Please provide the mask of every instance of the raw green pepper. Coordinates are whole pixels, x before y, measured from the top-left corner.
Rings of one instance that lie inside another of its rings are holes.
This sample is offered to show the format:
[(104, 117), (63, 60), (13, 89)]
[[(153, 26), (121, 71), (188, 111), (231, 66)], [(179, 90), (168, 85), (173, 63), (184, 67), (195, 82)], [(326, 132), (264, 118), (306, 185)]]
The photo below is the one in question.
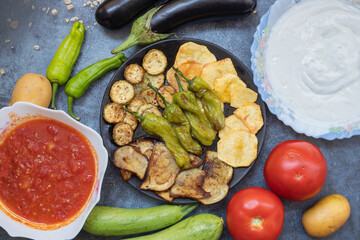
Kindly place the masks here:
[(72, 103), (74, 98), (78, 98), (82, 96), (84, 92), (85, 92), (92, 82), (99, 78), (112, 69), (119, 68), (127, 59), (123, 53), (116, 55), (111, 58), (104, 59), (89, 66), (82, 70), (69, 80), (64, 89), (67, 96), (68, 102), (68, 109), (69, 113), (74, 119), (78, 120), (81, 119), (73, 114), (72, 107)]
[(82, 43), (84, 38), (85, 28), (84, 24), (79, 22), (75, 22), (72, 27), (70, 34), (64, 39), (51, 62), (48, 66), (46, 76), (52, 84), (52, 93), (51, 108), (55, 109), (55, 98), (57, 89), (59, 85), (65, 84), (68, 80), (72, 71), (73, 66), (77, 59), (81, 49)]
[(220, 99), (215, 92), (214, 92), (206, 81), (199, 77), (194, 77), (196, 78), (190, 79), (186, 78), (179, 70), (173, 67), (174, 70), (189, 83), (188, 89), (195, 93), (196, 96), (200, 98), (204, 109), (205, 114), (207, 118), (210, 122), (215, 130), (219, 131), (225, 127), (225, 118), (222, 107), (222, 103)]
[(200, 141), (203, 145), (208, 146), (212, 145), (212, 143), (215, 138), (217, 133), (212, 127), (210, 123), (206, 117), (202, 112), (196, 100), (196, 98), (193, 92), (188, 90), (189, 91), (184, 91), (182, 87), (179, 79), (176, 73), (175, 75), (179, 86), (179, 91), (173, 95), (173, 99), (174, 103), (178, 105), (183, 111), (190, 124), (191, 128), (191, 132), (196, 139)]
[(135, 116), (139, 120), (142, 127), (145, 131), (152, 135), (158, 136), (163, 140), (166, 146), (170, 152), (174, 157), (177, 163), (180, 167), (187, 168), (191, 166), (191, 162), (190, 157), (186, 150), (182, 147), (174, 131), (168, 121), (163, 117), (150, 113), (145, 114), (145, 116), (141, 116), (135, 112), (131, 112), (124, 106), (123, 108), (130, 113)]
[(163, 115), (168, 121), (171, 125), (180, 143), (184, 148), (188, 152), (192, 153), (196, 155), (201, 155), (202, 151), (202, 148), (200, 144), (192, 138), (191, 133), (191, 129), (190, 124), (188, 120), (185, 116), (180, 107), (174, 103), (169, 103), (157, 90), (157, 89), (150, 84), (147, 85), (154, 90), (162, 100), (165, 104), (165, 108), (163, 112)]

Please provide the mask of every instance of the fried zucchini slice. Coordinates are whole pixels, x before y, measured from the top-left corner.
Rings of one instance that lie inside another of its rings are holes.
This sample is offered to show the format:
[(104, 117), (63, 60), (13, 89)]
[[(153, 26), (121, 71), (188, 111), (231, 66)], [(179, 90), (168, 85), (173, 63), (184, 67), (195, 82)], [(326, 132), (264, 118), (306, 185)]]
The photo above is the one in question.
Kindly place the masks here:
[[(173, 101), (173, 96), (176, 92), (176, 91), (172, 86), (168, 85), (164, 85), (158, 90), (160, 94), (164, 97), (167, 102), (172, 103)], [(165, 105), (157, 93), (156, 98), (157, 102), (160, 107), (165, 108)]]
[(153, 152), (153, 150), (154, 144), (155, 144), (153, 139), (147, 138), (142, 138), (140, 139), (139, 139), (130, 143), (130, 145), (134, 147), (139, 150), (139, 151), (149, 159), (150, 159)]
[(158, 89), (164, 85), (165, 81), (165, 77), (164, 73), (161, 73), (156, 75), (152, 75), (146, 72), (145, 72), (144, 76), (144, 80), (142, 81), (149, 83), (155, 87), (157, 89)]
[(113, 162), (115, 166), (121, 169), (129, 171), (135, 174), (136, 174), (139, 179), (143, 179), (145, 175), (147, 169), (148, 163), (148, 159), (142, 154), (133, 147), (131, 146), (125, 146), (117, 149), (114, 153)]
[(113, 134), (112, 136), (113, 140), (117, 145), (122, 146), (127, 144), (131, 142), (132, 140), (133, 135), (133, 131), (130, 125), (126, 123), (122, 122), (120, 122), (115, 125), (113, 129)]
[(125, 116), (123, 122), (124, 123), (128, 124), (134, 132), (137, 127), (138, 123), (138, 122), (137, 118), (130, 113), (129, 112), (125, 112)]
[(157, 49), (152, 49), (144, 56), (143, 60), (142, 65), (146, 72), (147, 72), (152, 75), (155, 75), (160, 74), (164, 72), (166, 67), (167, 67), (167, 59), (164, 53), (161, 51)]
[(137, 96), (136, 97), (132, 99), (132, 100), (127, 106), (128, 109), (133, 112), (138, 112), (139, 107), (145, 103), (147, 103), (141, 98)]
[[(157, 107), (151, 104), (145, 104), (141, 106), (140, 106), (138, 110), (138, 114), (141, 116), (144, 116), (146, 112), (147, 113), (152, 113), (158, 111), (159, 111)], [(161, 116), (161, 112), (160, 115), (158, 116)], [(159, 113), (155, 114), (158, 115), (158, 114)]]
[(149, 113), (151, 113), (158, 116), (162, 116), (162, 114), (158, 108), (156, 107), (151, 107), (153, 108), (146, 109), (143, 113), (144, 116)]
[(120, 104), (113, 102), (111, 103), (109, 103), (104, 107), (103, 112), (103, 117), (105, 121), (112, 124), (122, 122), (125, 116), (125, 111)]
[(170, 192), (170, 196), (175, 197), (187, 197), (195, 199), (199, 199), (203, 198), (208, 197), (211, 195), (203, 189), (202, 186), (204, 182), (204, 180), (206, 176), (206, 172), (200, 169), (196, 168), (193, 168), (180, 172), (177, 177), (174, 185), (171, 187)]
[(146, 177), (142, 184), (140, 188), (146, 190), (164, 191), (168, 189), (174, 184), (176, 177), (180, 170), (180, 168), (176, 162), (174, 157), (166, 147), (164, 143), (160, 142), (155, 144), (153, 149), (153, 153), (149, 161), (149, 166), (146, 175)]
[(132, 172), (122, 169), (120, 169), (120, 172), (123, 179), (125, 181), (129, 180), (132, 176), (133, 174)]
[(154, 106), (158, 106), (158, 103), (156, 99), (156, 94), (157, 96), (156, 92), (149, 87), (146, 88), (140, 92), (141, 97), (149, 104), (152, 104)]
[(160, 197), (169, 202), (172, 202), (173, 201), (175, 197), (170, 196), (170, 190), (168, 189), (169, 190), (161, 191), (155, 191), (156, 194)]
[(141, 82), (144, 76), (145, 71), (140, 65), (136, 64), (131, 64), (127, 66), (124, 71), (124, 76), (127, 81), (133, 84), (137, 84), (137, 83)]
[(224, 163), (217, 158), (217, 152), (211, 151), (206, 151), (206, 157), (203, 169), (206, 173), (206, 175), (203, 186), (202, 185), (203, 189), (211, 194), (211, 197), (199, 199), (197, 200), (206, 205), (212, 204), (220, 201), (225, 198), (228, 192), (229, 188), (228, 184), (231, 179), (233, 175), (233, 168), (230, 166)]
[(133, 85), (128, 82), (124, 80), (119, 80), (113, 84), (110, 90), (110, 97), (113, 102), (116, 102), (120, 104), (126, 104), (130, 102), (134, 97), (135, 95), (135, 91)]

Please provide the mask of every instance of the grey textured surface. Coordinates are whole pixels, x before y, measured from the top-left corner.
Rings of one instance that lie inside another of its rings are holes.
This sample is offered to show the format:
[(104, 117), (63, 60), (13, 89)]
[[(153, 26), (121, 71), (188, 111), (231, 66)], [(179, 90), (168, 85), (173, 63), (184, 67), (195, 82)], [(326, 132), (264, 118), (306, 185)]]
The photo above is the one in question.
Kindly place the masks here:
[[(71, 22), (66, 23), (65, 18), (79, 17), (88, 28), (82, 50), (72, 73), (76, 73), (85, 67), (97, 61), (110, 56), (110, 50), (120, 44), (126, 37), (130, 30), (130, 24), (116, 31), (107, 30), (98, 25), (94, 25), (95, 21), (94, 17), (95, 9), (83, 6), (84, 0), (73, 0), (75, 8), (70, 11), (66, 10), (66, 6), (63, 1), (29, 0), (0, 0), (0, 68), (4, 69), (5, 74), (0, 76), (0, 107), (6, 107), (10, 100), (11, 93), (17, 79), (26, 73), (31, 72), (45, 75), (47, 67), (61, 41), (68, 33), (71, 27)], [(232, 195), (241, 189), (248, 187), (255, 186), (268, 188), (264, 180), (263, 173), (264, 164), (269, 153), (280, 142), (291, 139), (297, 139), (310, 141), (321, 149), (327, 159), (328, 171), (326, 182), (320, 193), (312, 199), (304, 202), (293, 202), (282, 199), (285, 207), (285, 219), (283, 229), (279, 239), (311, 239), (305, 232), (301, 223), (301, 217), (304, 211), (310, 207), (321, 198), (329, 194), (336, 193), (344, 195), (349, 201), (352, 209), (350, 218), (342, 228), (326, 239), (359, 239), (360, 233), (360, 215), (358, 207), (360, 203), (360, 181), (358, 177), (360, 173), (360, 136), (355, 136), (350, 139), (329, 141), (310, 138), (295, 132), (290, 128), (286, 126), (267, 110), (267, 134), (263, 149), (250, 173), (235, 188), (231, 190), (226, 198), (219, 203), (209, 206), (200, 206), (192, 214), (207, 212), (226, 218), (226, 205)], [(210, 41), (221, 46), (230, 51), (242, 61), (246, 66), (250, 68), (250, 47), (253, 40), (253, 35), (262, 15), (266, 12), (274, 0), (258, 0), (257, 13), (243, 18), (210, 19), (192, 22), (173, 30), (181, 37), (191, 37)], [(158, 205), (162, 203), (141, 194), (123, 181), (114, 167), (109, 164), (103, 184), (100, 205), (128, 208), (140, 208)], [(99, 132), (99, 123), (100, 107), (103, 94), (109, 80), (114, 72), (110, 72), (94, 83), (82, 97), (74, 101), (74, 112), (81, 117), (81, 122)], [(57, 108), (66, 111), (66, 97), (61, 86), (57, 95)], [(81, 231), (75, 239), (105, 239), (96, 237)], [(18, 29), (11, 29), (9, 19), (19, 21)], [(0, 228), (0, 239), (12, 239), (4, 230)], [(134, 47), (125, 52), (128, 57), (141, 47)], [(232, 239), (224, 226), (224, 232), (221, 239)], [(52, 16), (50, 11), (54, 8), (59, 12), (57, 16)], [(40, 51), (33, 50), (34, 45), (40, 45)], [(46, 13), (49, 6), (50, 12)], [(31, 29), (28, 23), (32, 23)], [(9, 43), (4, 42), (11, 39)]]

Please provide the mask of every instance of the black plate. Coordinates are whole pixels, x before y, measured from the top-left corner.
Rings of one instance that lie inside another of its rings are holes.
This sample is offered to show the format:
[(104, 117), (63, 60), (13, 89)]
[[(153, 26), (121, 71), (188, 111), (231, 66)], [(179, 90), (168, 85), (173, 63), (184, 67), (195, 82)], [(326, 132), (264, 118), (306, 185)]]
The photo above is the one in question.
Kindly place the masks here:
[[(100, 114), (100, 130), (105, 146), (108, 151), (110, 160), (111, 160), (115, 151), (118, 147), (112, 140), (112, 131), (113, 125), (108, 123), (103, 120), (103, 109), (105, 105), (111, 102), (109, 95), (110, 89), (113, 83), (124, 78), (124, 71), (126, 66), (133, 63), (138, 63), (140, 66), (143, 58), (148, 51), (155, 48), (164, 52), (168, 60), (168, 66), (166, 71), (173, 65), (177, 51), (182, 44), (190, 41), (207, 46), (210, 51), (219, 59), (230, 58), (232, 61), (239, 76), (247, 85), (252, 90), (257, 91), (256, 85), (252, 82), (253, 77), (251, 73), (242, 62), (238, 60), (235, 56), (226, 50), (212, 43), (201, 40), (185, 38), (187, 39), (170, 39), (155, 43), (140, 50), (127, 60), (117, 71), (109, 82), (104, 94)], [(265, 106), (260, 97), (258, 97), (257, 103), (261, 109), (264, 121), (264, 125), (261, 130), (257, 133), (258, 143), (258, 155), (259, 155), (265, 138), (266, 118)], [(243, 168), (234, 168), (234, 172), (232, 180), (230, 182), (230, 188), (232, 188), (242, 180), (253, 166), (255, 161), (249, 167)], [(141, 181), (136, 177), (134, 176), (128, 180), (129, 184), (145, 194), (156, 199), (167, 202), (152, 191), (140, 190)], [(143, 137), (152, 137), (144, 131), (139, 124), (138, 128), (134, 131), (134, 140)], [(173, 202), (178, 204), (193, 203), (197, 201), (186, 198), (175, 198)], [(226, 117), (227, 116), (231, 115), (235, 109), (229, 106), (229, 104), (225, 104), (224, 112)], [(217, 136), (212, 146), (205, 148), (208, 150), (212, 150), (216, 151), (218, 138)]]

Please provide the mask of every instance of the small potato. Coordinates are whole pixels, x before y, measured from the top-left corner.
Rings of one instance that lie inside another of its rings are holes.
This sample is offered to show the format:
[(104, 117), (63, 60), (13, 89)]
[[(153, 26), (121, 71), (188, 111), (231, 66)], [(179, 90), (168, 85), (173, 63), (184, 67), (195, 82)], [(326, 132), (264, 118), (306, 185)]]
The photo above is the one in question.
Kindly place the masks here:
[(10, 101), (9, 106), (11, 106), (16, 102), (22, 101), (31, 103), (47, 108), (50, 104), (52, 93), (52, 89), (51, 85), (49, 81), (45, 76), (38, 74), (31, 73), (27, 73), (20, 78), (15, 85)]
[(332, 194), (323, 198), (319, 201), (312, 207), (303, 214), (302, 221), (305, 230), (310, 236), (319, 238), (326, 237), (333, 233), (343, 226), (345, 222), (346, 222), (350, 215), (350, 205), (347, 199), (343, 196), (339, 194)]
[(109, 123), (117, 123), (122, 122), (125, 116), (125, 111), (120, 104), (112, 102), (113, 103), (109, 103), (104, 107), (103, 114), (104, 120)]
[[(159, 89), (159, 93), (164, 97), (167, 102), (172, 103), (173, 101), (173, 96), (176, 92), (176, 91), (172, 86), (168, 85), (164, 85)], [(156, 98), (158, 103), (160, 107), (165, 108), (165, 105), (162, 100), (159, 96), (160, 95), (156, 95)]]
[(133, 84), (136, 84), (142, 81), (145, 72), (144, 70), (140, 65), (136, 64), (131, 64), (127, 66), (124, 71), (124, 76), (126, 80)]
[(112, 86), (110, 90), (110, 97), (113, 102), (116, 102), (120, 104), (126, 104), (130, 102), (134, 97), (135, 95), (135, 91), (133, 86), (128, 82), (124, 80), (120, 80), (120, 81), (115, 82)]
[(159, 74), (164, 73), (165, 69), (167, 65), (167, 59), (165, 55), (162, 51), (156, 49), (152, 49), (144, 56), (143, 60), (142, 65), (146, 72), (147, 72), (152, 75), (156, 75)]

